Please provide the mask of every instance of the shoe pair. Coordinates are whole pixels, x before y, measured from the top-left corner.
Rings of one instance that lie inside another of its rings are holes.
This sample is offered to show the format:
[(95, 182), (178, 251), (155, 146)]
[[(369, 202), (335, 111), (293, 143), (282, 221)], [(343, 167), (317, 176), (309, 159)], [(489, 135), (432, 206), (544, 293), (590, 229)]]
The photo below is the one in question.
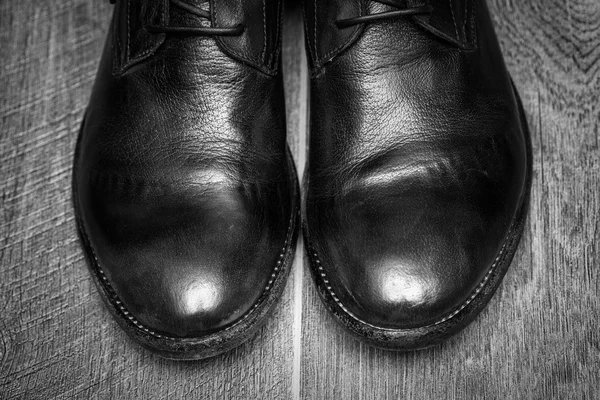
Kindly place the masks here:
[[(412, 349), (434, 345), (467, 325), (489, 301), (511, 262), (521, 235), (527, 207), (531, 175), (530, 141), (523, 110), (505, 67), (485, 3), (473, 0), (304, 0), (304, 15), (311, 76), (309, 159), (305, 175), (304, 234), (313, 277), (326, 306), (352, 333), (381, 348)], [(257, 330), (282, 293), (292, 261), (298, 232), (299, 190), (295, 168), (286, 141), (284, 97), (280, 58), (282, 0), (118, 0), (93, 92), (79, 136), (74, 165), (73, 188), (78, 227), (99, 292), (123, 329), (140, 344), (168, 358), (195, 359), (210, 357), (240, 344)]]

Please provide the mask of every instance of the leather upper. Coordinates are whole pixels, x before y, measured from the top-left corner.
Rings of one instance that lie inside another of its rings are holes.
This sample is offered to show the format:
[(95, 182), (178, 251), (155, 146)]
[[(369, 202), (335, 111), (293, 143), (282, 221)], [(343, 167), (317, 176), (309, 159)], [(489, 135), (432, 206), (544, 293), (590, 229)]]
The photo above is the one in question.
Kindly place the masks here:
[[(268, 284), (287, 237), (295, 184), (286, 152), (285, 117), (282, 79), (278, 57), (280, 44), (280, 1), (211, 1), (213, 22), (200, 18), (165, 0), (118, 0), (111, 28), (82, 129), (75, 167), (76, 198), (86, 232), (98, 264), (122, 305), (142, 326), (175, 337), (198, 336), (230, 326), (251, 311)], [(238, 37), (219, 37), (150, 33), (144, 27), (150, 24), (165, 26), (245, 26), (245, 31)], [(186, 0), (190, 4), (207, 9), (205, 2)]]
[(527, 161), (525, 135), (515, 94), (501, 54), (485, 2), (463, 1), (429, 1), (433, 11), (428, 16), (407, 16), (339, 29), (335, 20), (398, 9), (372, 1), (305, 1), (307, 44), (312, 67), (311, 91), (310, 152), (305, 178), (305, 214), (306, 232), (314, 261), (321, 267), (316, 274), (333, 299), (347, 312), (362, 322), (381, 328), (404, 329), (433, 325), (445, 319), (464, 304), (488, 274), (503, 246), (526, 189)]

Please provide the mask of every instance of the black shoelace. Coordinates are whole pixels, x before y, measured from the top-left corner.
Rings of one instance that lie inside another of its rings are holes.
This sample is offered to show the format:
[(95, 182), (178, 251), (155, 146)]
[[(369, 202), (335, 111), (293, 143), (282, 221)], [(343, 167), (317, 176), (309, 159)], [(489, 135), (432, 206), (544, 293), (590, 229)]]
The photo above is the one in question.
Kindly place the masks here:
[(337, 28), (345, 28), (359, 24), (388, 19), (399, 18), (397, 17), (416, 15), (427, 14), (432, 12), (432, 7), (427, 5), (405, 8), (402, 9), (402, 5), (400, 5), (398, 0), (372, 0), (383, 4), (398, 8), (401, 8), (398, 10), (366, 15), (340, 20), (336, 21)]
[[(237, 36), (243, 33), (244, 29), (245, 29), (243, 25), (239, 24), (232, 27), (224, 27), (220, 28), (216, 27), (197, 27), (175, 26), (169, 26), (147, 25), (144, 28), (151, 33), (162, 33), (183, 34), (203, 36)], [(180, 0), (169, 0), (172, 4), (192, 14), (210, 21), (211, 17), (210, 11), (204, 10), (198, 7), (186, 3)], [(110, 4), (115, 4), (116, 0), (110, 0)]]

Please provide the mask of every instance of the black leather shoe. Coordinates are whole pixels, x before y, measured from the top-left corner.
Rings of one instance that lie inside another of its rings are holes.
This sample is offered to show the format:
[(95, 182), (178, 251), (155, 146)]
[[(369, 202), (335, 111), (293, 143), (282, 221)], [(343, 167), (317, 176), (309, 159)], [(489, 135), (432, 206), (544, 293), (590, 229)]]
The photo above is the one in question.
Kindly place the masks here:
[(73, 193), (79, 229), (97, 286), (114, 317), (131, 337), (146, 347), (168, 358), (197, 359), (209, 357), (238, 345), (256, 331), (282, 293), (295, 250), (298, 194), (297, 179), (286, 141), (283, 83), (279, 59), (281, 1), (185, 0), (117, 0), (108, 40), (79, 138), (74, 165)]
[(352, 332), (375, 346), (398, 349), (415, 349), (435, 345), (466, 326), (485, 307), (507, 271), (522, 233), (528, 201), (531, 175), (530, 140), (524, 113), (503, 61), (485, 2), (472, 0), (381, 0), (377, 1), (305, 0), (307, 43), (311, 65), (311, 130), (309, 159), (306, 175), (305, 233), (312, 273), (326, 307)]

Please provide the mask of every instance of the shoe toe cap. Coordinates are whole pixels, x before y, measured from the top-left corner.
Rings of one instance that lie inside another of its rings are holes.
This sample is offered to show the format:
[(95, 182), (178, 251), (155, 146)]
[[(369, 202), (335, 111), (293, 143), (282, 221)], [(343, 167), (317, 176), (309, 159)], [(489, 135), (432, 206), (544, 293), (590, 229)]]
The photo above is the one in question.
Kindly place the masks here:
[(224, 329), (237, 321), (250, 311), (262, 293), (258, 288), (264, 288), (265, 284), (255, 277), (228, 272), (226, 268), (215, 264), (203, 264), (197, 261), (193, 263), (178, 262), (172, 259), (159, 264), (130, 265), (130, 269), (134, 269), (141, 275), (131, 278), (131, 273), (118, 273), (113, 267), (109, 281), (124, 306), (123, 310), (128, 312), (142, 326), (164, 334), (176, 337), (192, 337), (201, 336)]
[(350, 278), (345, 274), (341, 274), (338, 282), (330, 285), (339, 303), (352, 315), (367, 324), (386, 329), (407, 329), (424, 327), (434, 324), (444, 318), (464, 301), (467, 294), (471, 292), (475, 279), (461, 274), (461, 268), (457, 265), (444, 264), (445, 273), (437, 272), (419, 260), (407, 260), (400, 257), (396, 258), (391, 257), (384, 260), (372, 261), (367, 266), (355, 269), (362, 272), (359, 280)]
[(330, 291), (337, 303), (353, 316), (366, 323), (377, 327), (393, 329), (409, 329), (429, 326), (444, 320), (466, 303), (485, 278), (492, 267), (505, 241), (515, 207), (507, 203), (495, 208), (481, 202), (466, 200), (429, 191), (409, 192), (401, 187), (394, 190), (377, 192), (346, 197), (337, 202), (335, 211), (324, 213), (314, 212), (314, 217), (323, 219), (309, 225), (322, 229), (313, 229), (309, 235), (322, 268), (316, 275), (324, 274)]
[[(171, 190), (146, 189), (124, 195), (112, 186), (108, 191), (96, 179), (93, 184), (80, 190), (79, 207), (81, 211), (85, 234), (96, 259), (98, 273), (106, 278), (104, 284), (118, 302), (122, 313), (138, 326), (164, 335), (178, 337), (199, 337), (225, 329), (239, 321), (253, 309), (273, 279), (274, 269), (287, 241), (290, 204), (283, 199), (276, 199), (280, 205), (275, 211), (266, 209), (253, 201), (258, 195), (252, 197), (234, 185), (214, 186), (209, 190), (192, 186)], [(284, 191), (271, 191), (260, 194), (268, 198)]]

